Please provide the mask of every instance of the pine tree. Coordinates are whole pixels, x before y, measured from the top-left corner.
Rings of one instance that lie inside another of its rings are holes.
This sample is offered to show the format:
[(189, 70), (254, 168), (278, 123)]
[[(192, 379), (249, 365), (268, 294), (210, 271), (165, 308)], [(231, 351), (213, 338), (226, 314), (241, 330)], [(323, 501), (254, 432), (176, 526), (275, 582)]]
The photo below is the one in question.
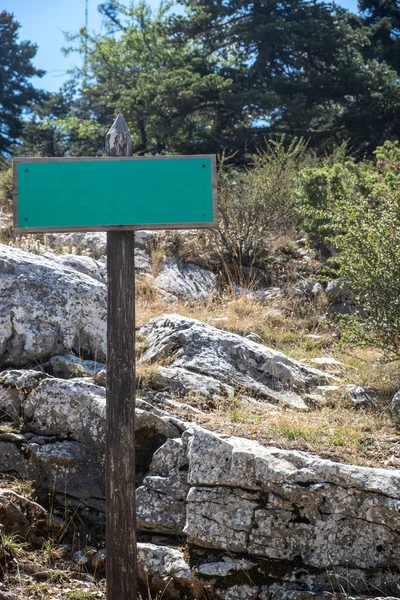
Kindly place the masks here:
[(11, 146), (22, 133), (23, 125), (21, 118), (22, 114), (29, 106), (32, 101), (41, 99), (42, 93), (36, 89), (30, 81), (33, 76), (42, 76), (45, 72), (34, 68), (32, 61), (37, 51), (36, 45), (28, 41), (18, 42), (20, 23), (14, 19), (14, 15), (2, 10), (0, 14), (0, 154), (7, 154)]
[(400, 74), (400, 5), (399, 0), (359, 0), (359, 8), (363, 15), (365, 24), (371, 29), (372, 53), (382, 61), (385, 61)]

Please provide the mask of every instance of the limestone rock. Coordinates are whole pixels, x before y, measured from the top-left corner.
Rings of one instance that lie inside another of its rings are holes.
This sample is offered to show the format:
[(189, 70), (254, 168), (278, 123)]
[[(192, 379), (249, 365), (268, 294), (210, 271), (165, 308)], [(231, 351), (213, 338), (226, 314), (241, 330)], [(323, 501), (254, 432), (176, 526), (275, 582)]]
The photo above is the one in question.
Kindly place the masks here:
[(12, 370), (8, 370), (0, 372), (0, 385), (2, 389), (7, 388), (15, 388), (28, 394), (39, 385), (40, 382), (48, 377), (44, 372), (33, 370), (21, 370), (16, 369)]
[(224, 600), (257, 600), (259, 592), (259, 588), (257, 586), (249, 584), (243, 584), (241, 585), (234, 585), (225, 589), (221, 589), (217, 590), (216, 594), (219, 599)]
[(201, 576), (209, 578), (223, 578), (239, 572), (244, 572), (248, 573), (257, 566), (256, 562), (245, 559), (237, 559), (226, 556), (221, 560), (209, 563), (202, 564), (196, 568), (196, 572)]
[(14, 421), (18, 420), (21, 414), (23, 404), (26, 397), (30, 394), (32, 390), (36, 388), (43, 379), (48, 378), (44, 372), (29, 370), (9, 370), (0, 372), (0, 411), (3, 419)]
[(65, 354), (51, 357), (49, 361), (43, 365), (54, 377), (67, 379), (74, 377), (93, 377), (99, 374), (105, 367), (104, 363), (95, 361), (83, 360), (72, 354)]
[(45, 257), (63, 266), (65, 266), (87, 275), (95, 279), (100, 282), (104, 283), (106, 279), (106, 267), (105, 262), (99, 262), (88, 256), (72, 254), (64, 254), (58, 255), (47, 253)]
[(47, 237), (50, 247), (59, 252), (73, 249), (81, 254), (84, 253), (88, 255), (94, 259), (98, 259), (106, 254), (107, 242), (107, 238), (106, 233), (98, 232), (74, 232), (69, 234), (55, 233), (48, 234)]
[[(149, 255), (144, 249), (136, 248), (134, 252), (135, 258), (135, 270), (140, 272), (151, 273), (151, 261)], [(136, 241), (136, 235), (135, 237), (135, 243)]]
[(180, 402), (172, 397), (171, 395), (165, 392), (152, 392), (147, 390), (142, 394), (141, 398), (136, 400), (137, 404), (145, 401), (152, 405), (160, 408), (165, 411), (165, 410), (173, 412), (177, 410), (182, 411), (196, 415), (201, 415), (205, 413), (196, 407)]
[(194, 576), (181, 551), (176, 549), (163, 546), (157, 546), (153, 544), (138, 543), (138, 573), (139, 583), (152, 590), (161, 593), (165, 590), (165, 593), (172, 599), (180, 599), (184, 595), (191, 597), (195, 596), (193, 587), (194, 585)]
[[(105, 389), (86, 379), (78, 378), (69, 380), (46, 378), (29, 394), (21, 393), (15, 406), (18, 418), (24, 422), (25, 430), (31, 430), (21, 435), (9, 434), (0, 434), (0, 472), (10, 472), (36, 481), (43, 493), (53, 492), (59, 502), (93, 507), (102, 511), (105, 503), (104, 479)], [(169, 438), (178, 438), (185, 428), (178, 419), (161, 410), (154, 409), (149, 405), (150, 410), (136, 408), (136, 466), (137, 480), (139, 485), (148, 469), (154, 452)], [(4, 380), (8, 382), (29, 381), (30, 372), (11, 371), (5, 374)], [(3, 387), (0, 383), (0, 399), (3, 391), (9, 392), (13, 387)]]
[(167, 534), (180, 535), (184, 527), (186, 518), (186, 498), (189, 487), (187, 483), (187, 459), (181, 439), (169, 439), (160, 449), (155, 452), (149, 471), (143, 482), (142, 486), (137, 489), (137, 508), (138, 528), (143, 531), (150, 531)]
[(234, 285), (233, 290), (237, 295), (243, 297), (247, 299), (264, 303), (268, 304), (270, 301), (275, 300), (283, 296), (284, 292), (281, 288), (276, 287), (272, 287), (253, 290), (248, 289), (238, 285)]
[[(141, 360), (151, 362), (165, 358), (172, 359), (168, 368), (162, 371), (161, 378), (165, 389), (176, 389), (178, 380), (182, 394), (188, 393), (187, 389), (198, 394), (204, 386), (207, 394), (218, 395), (218, 385), (224, 389), (223, 394), (231, 395), (232, 391), (257, 396), (304, 409), (306, 405), (299, 394), (318, 383), (324, 383), (330, 378), (327, 374), (307, 366), (276, 351), (238, 335), (221, 330), (196, 320), (172, 314), (164, 315), (150, 321), (141, 331), (147, 338), (149, 346)], [(185, 371), (187, 375), (185, 381), (182, 375)], [(199, 384), (202, 377), (204, 384)], [(192, 384), (190, 378), (195, 379)]]
[(344, 465), (308, 455), (302, 452), (265, 448), (255, 442), (236, 438), (223, 439), (197, 427), (192, 434), (188, 431), (183, 434), (187, 441), (189, 465), (188, 482), (191, 486), (187, 500), (187, 519), (185, 529), (189, 543), (278, 560), (301, 560), (303, 564), (321, 568), (327, 565), (344, 565), (348, 563), (359, 569), (394, 567), (396, 563), (396, 548), (399, 542), (400, 472)]
[(78, 378), (69, 380), (49, 379), (42, 382), (26, 400), (24, 406), (25, 419), (29, 420), (32, 431), (39, 434), (49, 434), (90, 444), (98, 444), (103, 446), (105, 433), (105, 410), (106, 404), (105, 389), (85, 379)]
[(351, 293), (342, 280), (329, 281), (326, 287), (325, 291), (328, 301), (330, 304), (330, 313), (335, 314), (353, 314), (356, 309)]
[[(195, 576), (180, 550), (166, 546), (139, 542), (137, 546), (138, 574), (138, 585), (143, 597), (147, 597), (150, 593), (156, 597), (162, 595), (173, 600), (179, 600), (183, 598), (195, 599), (200, 589)], [(97, 573), (105, 571), (106, 552), (103, 548), (90, 559), (90, 567)]]
[(0, 244), (0, 367), (8, 365), (22, 366), (32, 361), (38, 361), (72, 349), (78, 354), (83, 352), (104, 361), (106, 348), (106, 286), (89, 276), (54, 261)]
[(352, 401), (354, 406), (357, 407), (367, 408), (370, 407), (376, 407), (378, 402), (376, 394), (372, 389), (355, 385), (346, 385), (346, 391), (348, 395)]
[(216, 289), (216, 276), (212, 273), (197, 266), (189, 263), (184, 263), (176, 259), (166, 259), (161, 272), (156, 278), (154, 282), (159, 289), (172, 294), (177, 297), (184, 297), (194, 301), (202, 299), (207, 299), (212, 292)]
[(16, 534), (28, 540), (35, 541), (40, 534), (47, 533), (52, 533), (63, 530), (67, 524), (60, 518), (50, 513), (37, 503), (17, 493), (12, 489), (2, 488), (0, 491), (0, 519), (2, 532), (12, 535)]
[(398, 419), (400, 416), (400, 389), (393, 397), (390, 406), (390, 410), (394, 417)]
[(185, 396), (194, 393), (207, 397), (221, 398), (233, 397), (235, 392), (234, 387), (215, 378), (178, 367), (164, 367), (160, 366), (157, 373), (154, 377), (152, 385), (155, 389), (162, 390), (168, 390), (180, 396)]

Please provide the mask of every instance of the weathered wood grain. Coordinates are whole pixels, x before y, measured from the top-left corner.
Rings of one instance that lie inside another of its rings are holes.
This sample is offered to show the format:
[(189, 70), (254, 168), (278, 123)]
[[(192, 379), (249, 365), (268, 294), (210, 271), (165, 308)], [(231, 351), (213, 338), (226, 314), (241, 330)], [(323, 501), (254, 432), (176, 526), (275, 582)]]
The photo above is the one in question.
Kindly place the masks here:
[[(137, 600), (137, 553), (135, 483), (135, 283), (134, 256), (134, 233), (126, 231), (108, 231), (107, 236), (107, 288), (108, 296), (107, 319), (107, 390), (106, 443), (107, 557), (107, 600)], [(124, 117), (119, 115), (106, 137), (106, 148), (108, 156), (126, 155), (132, 152), (132, 143)]]

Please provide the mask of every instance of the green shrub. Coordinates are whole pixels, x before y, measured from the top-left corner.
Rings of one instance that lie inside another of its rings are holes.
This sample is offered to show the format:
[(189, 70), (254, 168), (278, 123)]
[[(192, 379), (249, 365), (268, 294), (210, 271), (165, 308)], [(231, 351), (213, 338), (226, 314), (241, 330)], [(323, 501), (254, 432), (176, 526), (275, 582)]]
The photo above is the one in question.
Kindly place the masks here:
[(338, 276), (342, 277), (352, 294), (357, 310), (353, 315), (342, 317), (340, 324), (345, 341), (355, 344), (374, 345), (382, 350), (386, 358), (400, 357), (400, 147), (398, 142), (387, 142), (375, 151), (376, 161), (356, 163), (343, 151), (326, 158), (316, 167), (303, 169), (299, 176), (299, 186), (297, 194), (303, 219), (303, 226), (308, 232), (311, 243), (336, 266)]
[(299, 209), (302, 215), (302, 226), (308, 234), (310, 242), (323, 258), (331, 257), (334, 252), (332, 239), (336, 233), (336, 217), (338, 206), (344, 199), (357, 201), (357, 198), (367, 197), (373, 190), (379, 179), (379, 174), (366, 162), (357, 163), (346, 154), (346, 146), (341, 146), (331, 155), (322, 160), (318, 165), (303, 169), (299, 174), (297, 196), (299, 203)]
[(13, 194), (13, 185), (12, 168), (7, 169), (7, 170), (0, 172), (0, 210), (3, 210), (7, 212), (11, 212), (12, 208)]
[(335, 235), (334, 242), (337, 253), (336, 259), (340, 267), (340, 273), (351, 291), (358, 309), (354, 315), (343, 317), (341, 325), (345, 341), (358, 344), (378, 346), (387, 358), (400, 358), (400, 189), (390, 189), (386, 184), (379, 184), (374, 191), (374, 196), (366, 198), (358, 198), (356, 202), (344, 198), (337, 213), (336, 222), (342, 233)]
[(298, 207), (295, 195), (297, 177), (299, 170), (306, 162), (306, 143), (302, 140), (297, 140), (288, 145), (283, 137), (278, 141), (269, 143), (266, 149), (254, 156), (252, 165), (247, 169), (241, 171), (229, 166), (224, 159), (220, 160), (218, 178), (218, 198), (219, 226), (217, 231), (200, 233), (190, 238), (174, 235), (174, 253), (187, 260), (194, 260), (201, 265), (221, 272), (224, 278), (246, 285), (253, 284), (259, 279), (260, 272), (267, 267), (269, 259), (269, 246), (272, 238), (294, 231), (299, 221)]

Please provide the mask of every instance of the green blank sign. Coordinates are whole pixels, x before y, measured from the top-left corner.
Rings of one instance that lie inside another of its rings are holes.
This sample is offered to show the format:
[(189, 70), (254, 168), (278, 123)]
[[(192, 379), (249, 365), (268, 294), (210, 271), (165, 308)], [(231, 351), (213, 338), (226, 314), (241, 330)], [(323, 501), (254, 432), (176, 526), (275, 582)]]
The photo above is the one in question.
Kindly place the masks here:
[(17, 230), (29, 232), (92, 230), (138, 229), (199, 228), (216, 226), (216, 203), (215, 156), (209, 155), (190, 157), (150, 157), (39, 159), (15, 159), (14, 164), (14, 225)]

